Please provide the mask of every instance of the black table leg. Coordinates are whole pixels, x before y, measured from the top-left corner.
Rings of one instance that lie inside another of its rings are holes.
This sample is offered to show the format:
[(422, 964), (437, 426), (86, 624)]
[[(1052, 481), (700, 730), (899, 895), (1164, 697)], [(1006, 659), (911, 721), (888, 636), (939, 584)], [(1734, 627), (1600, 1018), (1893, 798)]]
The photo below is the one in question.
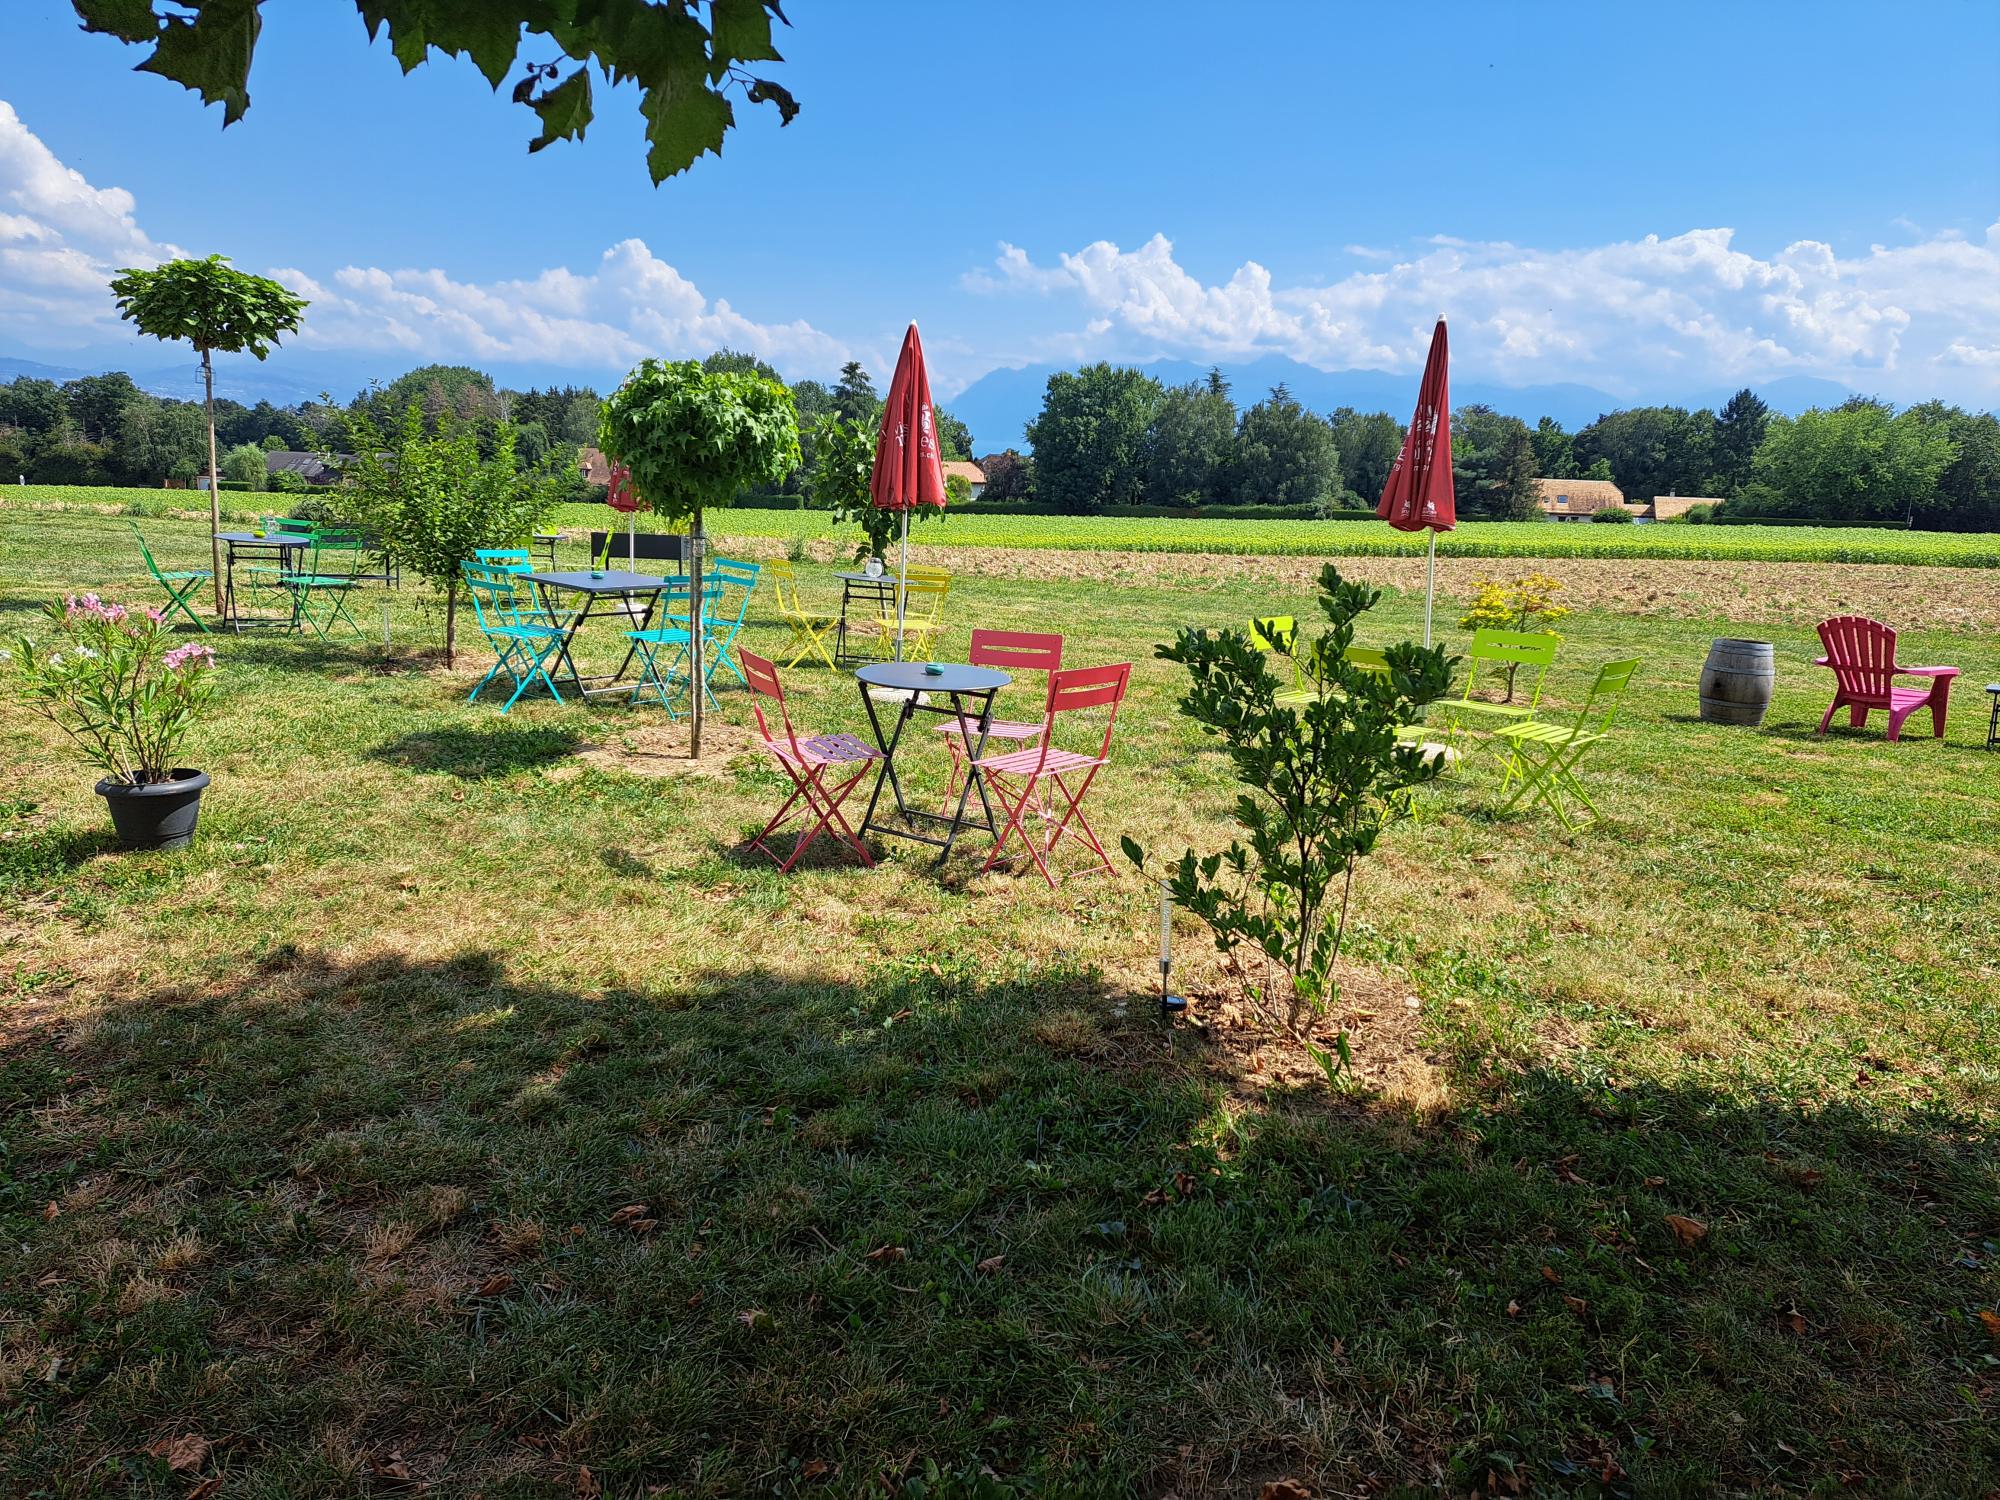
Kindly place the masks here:
[[(905, 727), (913, 715), (915, 700), (914, 693), (904, 699), (893, 734), (885, 739), (870, 690), (864, 682), (861, 691), (872, 732), (885, 756), (860, 829), (864, 835), (872, 831), (881, 791), (886, 780), (896, 800), (898, 815), (907, 821), (907, 808), (894, 767), (895, 755)], [(878, 830), (892, 833), (896, 830)]]
[[(986, 827), (990, 837), (998, 837), (982, 774), (977, 767), (986, 747), (991, 723), (993, 700), (997, 693), (997, 689), (984, 693), (979, 718), (979, 735), (977, 745), (970, 749), (965, 780), (962, 786), (958, 805), (946, 834), (938, 861), (941, 865), (949, 854), (957, 836), (966, 825), (966, 809), (973, 787), (977, 784)], [(961, 740), (965, 718), (960, 694), (954, 692), (949, 695)]]

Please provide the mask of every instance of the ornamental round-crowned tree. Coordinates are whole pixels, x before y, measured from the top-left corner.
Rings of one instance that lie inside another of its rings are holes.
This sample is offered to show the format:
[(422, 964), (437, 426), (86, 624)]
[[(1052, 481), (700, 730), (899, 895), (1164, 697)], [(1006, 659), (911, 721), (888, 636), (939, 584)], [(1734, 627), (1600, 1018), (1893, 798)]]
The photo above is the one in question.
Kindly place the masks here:
[(705, 636), (702, 614), (703, 516), (705, 508), (727, 504), (752, 487), (775, 488), (801, 459), (792, 394), (781, 383), (750, 372), (705, 372), (696, 361), (666, 362), (648, 359), (635, 368), (604, 405), (597, 444), (608, 457), (628, 468), (633, 487), (651, 508), (672, 522), (688, 521), (690, 541), (691, 755), (701, 755)]
[(143, 333), (165, 341), (188, 341), (201, 355), (205, 392), (211, 525), (212, 576), (216, 615), (223, 613), (223, 573), (219, 540), (220, 523), (212, 359), (213, 352), (249, 352), (262, 362), (283, 334), (296, 332), (308, 303), (275, 281), (233, 269), (225, 256), (213, 255), (203, 260), (176, 260), (153, 269), (126, 268), (109, 283), (122, 315)]

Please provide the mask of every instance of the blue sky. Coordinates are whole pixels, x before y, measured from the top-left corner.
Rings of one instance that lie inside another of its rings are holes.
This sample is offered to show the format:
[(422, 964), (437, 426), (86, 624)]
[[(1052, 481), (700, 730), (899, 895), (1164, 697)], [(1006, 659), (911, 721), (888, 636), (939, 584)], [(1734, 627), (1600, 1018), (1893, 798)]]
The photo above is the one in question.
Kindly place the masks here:
[(525, 155), (534, 122), (459, 61), (436, 60), (406, 80), (342, 0), (268, 5), (247, 119), (229, 130), (178, 85), (128, 72), (138, 53), (80, 31), (65, 0), (6, 0), (0, 118), (0, 352), (65, 365), (128, 351), (98, 283), (106, 267), (211, 250), (301, 286), (316, 302), (298, 353), (387, 376), (431, 358), (612, 380), (638, 356), (754, 346), (791, 375), (830, 375), (850, 353), (881, 369), (914, 316), (945, 394), (998, 366), (1082, 359), (1290, 357), (1325, 368), (1416, 369), (1433, 314), (1451, 315), (1455, 374), (1512, 385), (1572, 379), (1637, 398), (1789, 374), (1819, 375), (1907, 400), (1936, 394), (1993, 406), (2000, 385), (2000, 5), (1971, 0), (1892, 4), (1431, 5), (1414, 31), (1402, 6), (791, 0), (780, 75), (805, 104), (791, 128), (747, 107), (725, 153), (655, 191), (646, 181), (633, 96), (603, 91), (588, 141)]

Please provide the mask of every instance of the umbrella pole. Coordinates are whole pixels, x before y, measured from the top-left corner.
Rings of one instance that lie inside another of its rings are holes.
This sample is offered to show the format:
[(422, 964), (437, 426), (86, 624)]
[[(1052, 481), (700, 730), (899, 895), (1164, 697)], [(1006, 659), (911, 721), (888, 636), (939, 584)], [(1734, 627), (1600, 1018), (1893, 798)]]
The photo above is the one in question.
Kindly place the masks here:
[(1432, 529), (1429, 533), (1429, 549), (1428, 553), (1424, 639), (1424, 644), (1427, 648), (1432, 644), (1436, 546), (1436, 531)]
[(701, 509), (696, 507), (689, 543), (690, 579), (690, 661), (691, 739), (690, 760), (700, 760), (705, 689), (704, 664), (704, 614), (702, 606), (703, 554), (703, 531), (701, 521)]
[(903, 660), (904, 630), (907, 584), (909, 508), (905, 506), (901, 511), (901, 534), (899, 580), (897, 599), (897, 628), (896, 659), (899, 663)]

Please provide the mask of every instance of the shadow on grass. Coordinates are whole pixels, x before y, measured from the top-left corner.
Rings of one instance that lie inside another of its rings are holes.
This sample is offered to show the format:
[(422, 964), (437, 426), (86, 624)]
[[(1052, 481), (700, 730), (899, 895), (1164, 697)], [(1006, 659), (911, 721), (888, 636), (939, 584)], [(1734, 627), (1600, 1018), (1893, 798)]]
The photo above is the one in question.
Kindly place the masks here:
[(474, 781), (502, 777), (558, 762), (574, 754), (582, 738), (573, 728), (498, 724), (486, 728), (448, 727), (409, 734), (381, 744), (367, 752), (370, 759), (420, 773), (438, 773)]
[(47, 887), (97, 856), (114, 852), (119, 846), (111, 828), (48, 827), (28, 829), (8, 828), (0, 839), (0, 893), (18, 894)]
[(1975, 1122), (1882, 1104), (1883, 1087), (1826, 1102), (1497, 1067), (1462, 1055), (1452, 1104), (1431, 1116), (1316, 1092), (1235, 1104), (1220, 1059), (1085, 972), (1033, 966), (977, 977), (941, 954), (883, 966), (861, 984), (736, 967), (655, 991), (548, 986), (489, 950), (429, 963), (285, 949), (224, 983), (201, 977), (112, 1003), (85, 1028), (0, 1027), (0, 1139), (14, 1182), (0, 1197), (14, 1346), (39, 1350), (9, 1434), (23, 1473), (68, 1473), (153, 1433), (205, 1432), (237, 1488), (340, 1493), (393, 1460), (417, 1480), (520, 1495), (573, 1491), (583, 1467), (607, 1493), (801, 1491), (931, 1496), (1245, 1494), (1289, 1473), (1321, 1492), (1466, 1490), (1508, 1472), (1538, 1493), (1683, 1493), (1829, 1486), (1976, 1494), (1996, 1482), (1993, 1347), (1975, 1315), (2000, 1289), (1992, 1144)]

